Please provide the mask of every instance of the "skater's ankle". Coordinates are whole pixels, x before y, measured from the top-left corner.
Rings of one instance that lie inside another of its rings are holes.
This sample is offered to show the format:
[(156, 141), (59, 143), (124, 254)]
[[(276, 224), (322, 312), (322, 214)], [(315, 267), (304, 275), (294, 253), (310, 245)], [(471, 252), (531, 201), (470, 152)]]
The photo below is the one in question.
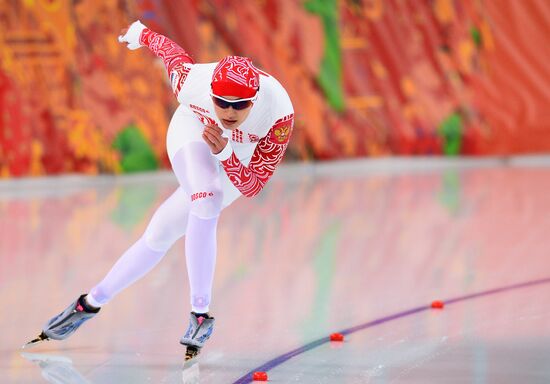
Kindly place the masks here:
[(206, 319), (210, 319), (211, 318), (208, 312), (194, 312), (196, 311), (192, 312), (196, 318), (202, 317)]
[(97, 300), (93, 293), (90, 293), (86, 294), (84, 299), (86, 303), (89, 307), (96, 308), (100, 308), (106, 303)]
[(93, 306), (93, 305), (89, 303), (87, 299), (88, 297), (88, 295), (83, 295), (79, 301), (79, 302), (82, 306), (86, 312), (91, 313), (95, 313), (99, 312), (100, 308), (100, 307)]

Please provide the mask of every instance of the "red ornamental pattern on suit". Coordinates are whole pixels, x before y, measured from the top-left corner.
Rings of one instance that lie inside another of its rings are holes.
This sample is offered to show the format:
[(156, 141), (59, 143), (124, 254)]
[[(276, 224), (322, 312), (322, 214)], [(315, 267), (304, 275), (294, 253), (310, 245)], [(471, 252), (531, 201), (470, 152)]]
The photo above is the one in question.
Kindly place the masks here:
[(173, 71), (172, 72), (170, 76), (171, 84), (173, 91), (176, 95), (177, 96), (181, 90), (182, 87), (191, 69), (184, 66), (180, 66)]
[(203, 125), (209, 125), (218, 126), (218, 125), (215, 121), (215, 120), (208, 116), (194, 110), (193, 111)]
[(186, 51), (173, 41), (162, 35), (145, 28), (140, 35), (140, 44), (148, 46), (154, 54), (162, 59), (170, 76), (173, 90), (177, 95), (186, 79), (190, 69), (184, 66), (185, 63), (189, 63), (193, 64), (194, 60), (188, 55)]
[[(232, 141), (243, 143), (244, 141), (244, 133), (240, 130), (235, 128), (232, 132)], [(257, 135), (248, 133), (247, 135), (248, 137), (248, 141), (251, 143), (255, 143), (259, 141), (259, 137)]]
[(229, 80), (249, 88), (256, 88), (259, 86), (258, 81), (258, 77), (259, 71), (251, 65), (249, 59), (237, 56), (228, 56), (219, 62), (213, 75), (213, 81), (218, 81), (223, 80), (223, 73), (225, 70), (225, 75)]
[(232, 140), (237, 142), (242, 143), (243, 141), (243, 132), (237, 129), (236, 129), (232, 131)]
[[(281, 161), (288, 145), (289, 139), (291, 135), (293, 126), (293, 113), (277, 121), (273, 126), (265, 137), (260, 140), (247, 168), (239, 161), (234, 152), (227, 160), (221, 162), (230, 180), (244, 196), (251, 197), (257, 195), (272, 175), (278, 165)], [(281, 128), (287, 133), (283, 136), (275, 132), (281, 132)]]

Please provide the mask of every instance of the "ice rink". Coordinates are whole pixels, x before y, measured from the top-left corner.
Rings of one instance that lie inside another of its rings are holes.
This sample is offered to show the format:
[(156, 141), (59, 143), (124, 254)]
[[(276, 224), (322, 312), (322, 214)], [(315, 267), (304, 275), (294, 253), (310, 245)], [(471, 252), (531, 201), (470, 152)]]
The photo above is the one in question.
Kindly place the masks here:
[[(178, 344), (188, 322), (188, 287), (182, 239), (150, 274), (120, 294), (72, 337), (62, 342), (51, 341), (22, 351), (21, 346), (39, 333), (43, 324), (102, 278), (123, 251), (142, 234), (154, 209), (175, 189), (176, 181), (169, 172), (119, 177), (64, 177), (0, 182), (0, 383), (251, 383), (253, 371), (266, 371), (271, 383), (550, 383), (550, 162), (548, 158), (523, 157), (510, 159), (445, 160), (400, 158), (284, 166), (256, 199), (241, 198), (222, 213), (218, 230), (218, 260), (211, 313), (217, 320), (215, 332), (196, 364), (183, 369), (184, 348)], [(328, 336), (336, 331), (345, 334), (345, 342), (330, 342)], [(444, 300), (445, 309), (431, 309), (431, 301)]]

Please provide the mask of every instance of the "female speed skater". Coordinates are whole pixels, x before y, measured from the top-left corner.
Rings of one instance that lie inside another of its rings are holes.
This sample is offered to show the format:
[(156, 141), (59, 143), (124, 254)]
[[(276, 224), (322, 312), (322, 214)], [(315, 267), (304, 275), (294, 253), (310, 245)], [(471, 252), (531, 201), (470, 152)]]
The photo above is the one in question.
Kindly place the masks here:
[(43, 328), (41, 334), (26, 345), (49, 339), (62, 340), (74, 333), (84, 322), (93, 317), (117, 294), (150, 271), (163, 257), (176, 240), (185, 235), (185, 250), (190, 288), (191, 311), (188, 329), (179, 342), (186, 347), (186, 360), (196, 356), (212, 334), (215, 319), (209, 315), (209, 309), (216, 258), (216, 229), (220, 212), (242, 195), (253, 197), (261, 191), (282, 159), (292, 133), (294, 118), (293, 107), (287, 92), (275, 78), (253, 66), (249, 58), (229, 55), (216, 63), (196, 64), (184, 49), (166, 37), (149, 29), (137, 20), (117, 38), (131, 50), (146, 46), (164, 62), (174, 94), (180, 104), (173, 115), (167, 131), (167, 153), (179, 185), (175, 192), (157, 209), (143, 234), (118, 260), (104, 278), (87, 293), (80, 296), (62, 312), (50, 320)]

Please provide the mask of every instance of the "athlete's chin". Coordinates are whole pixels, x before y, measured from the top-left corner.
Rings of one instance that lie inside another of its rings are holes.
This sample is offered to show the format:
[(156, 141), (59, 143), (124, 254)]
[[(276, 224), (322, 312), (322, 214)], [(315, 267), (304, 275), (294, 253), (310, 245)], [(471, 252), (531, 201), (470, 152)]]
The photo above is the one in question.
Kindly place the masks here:
[(221, 119), (221, 122), (224, 128), (229, 130), (233, 130), (237, 128), (240, 124), (241, 123), (237, 120), (231, 120)]

